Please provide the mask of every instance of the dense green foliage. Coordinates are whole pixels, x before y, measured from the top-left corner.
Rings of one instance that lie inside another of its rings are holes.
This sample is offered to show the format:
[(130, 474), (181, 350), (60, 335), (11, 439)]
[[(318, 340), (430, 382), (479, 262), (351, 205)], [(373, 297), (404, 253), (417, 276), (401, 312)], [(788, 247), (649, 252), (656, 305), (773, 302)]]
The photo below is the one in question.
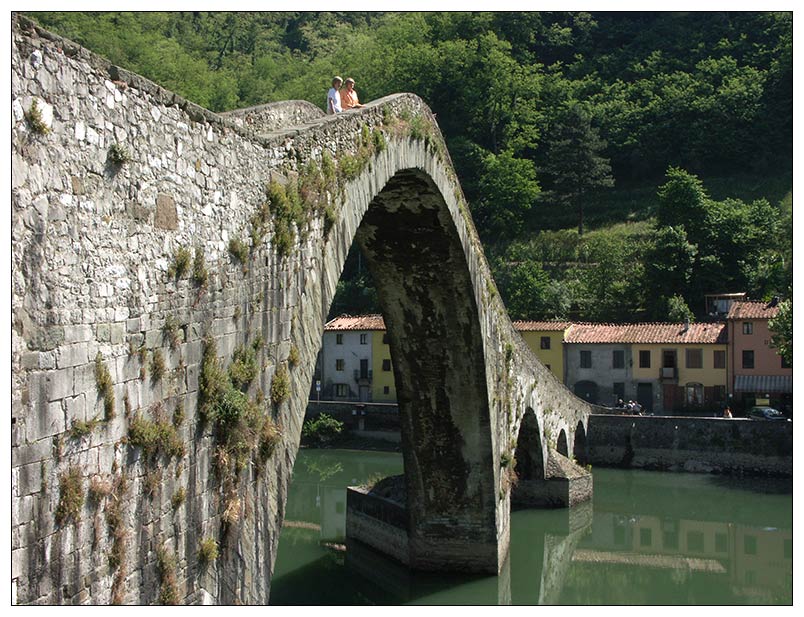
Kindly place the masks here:
[(302, 444), (310, 446), (315, 446), (319, 447), (331, 444), (343, 431), (344, 424), (326, 413), (322, 413), (312, 418), (308, 418), (304, 423), (302, 429)]
[[(792, 13), (762, 12), (585, 12), (272, 13), (71, 13), (32, 13), (41, 24), (210, 109), (220, 111), (279, 100), (306, 99), (322, 107), (332, 74), (355, 77), (362, 102), (395, 92), (416, 92), (435, 112), (507, 305), (515, 317), (542, 318), (553, 316), (608, 320), (643, 318), (660, 319), (703, 311), (704, 292), (745, 291), (755, 298), (783, 295), (792, 282), (792, 69)], [(355, 277), (344, 276), (333, 313), (376, 310), (376, 297), (358, 263)]]

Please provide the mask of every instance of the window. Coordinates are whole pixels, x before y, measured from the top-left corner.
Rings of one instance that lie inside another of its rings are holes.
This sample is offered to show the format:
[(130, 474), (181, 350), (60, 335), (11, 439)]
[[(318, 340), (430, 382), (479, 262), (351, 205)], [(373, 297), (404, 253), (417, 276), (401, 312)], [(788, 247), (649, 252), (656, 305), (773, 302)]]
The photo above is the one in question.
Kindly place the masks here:
[(382, 339), (382, 343), (387, 345), (389, 341), (388, 338), (388, 334), (386, 333), (384, 333)]
[(664, 531), (663, 534), (663, 548), (668, 549), (678, 549), (678, 531)]
[(388, 386), (384, 386), (383, 389), (383, 394), (387, 395), (390, 394), (390, 387)]
[(541, 336), (540, 339), (540, 349), (545, 350), (547, 350), (551, 349), (551, 340), (549, 336)]
[(343, 344), (343, 334), (341, 333), (337, 333), (336, 336), (336, 344), (340, 345)]
[(713, 397), (715, 401), (726, 401), (726, 385), (717, 385), (713, 387)]
[(704, 401), (703, 393), (704, 393), (703, 385), (699, 383), (688, 383), (685, 388), (686, 394), (686, 401), (687, 405), (701, 405)]
[(686, 349), (686, 365), (688, 369), (699, 369), (703, 368), (703, 350), (700, 348), (693, 349)]
[(650, 350), (639, 350), (639, 368), (650, 368), (651, 364), (651, 354)]
[(742, 324), (742, 328), (743, 334), (747, 334), (748, 335), (753, 334), (753, 322), (743, 322)]
[(742, 368), (753, 369), (754, 367), (754, 350), (742, 350)]
[(649, 528), (640, 528), (640, 546), (645, 546), (650, 547), (652, 544), (652, 530)]
[(721, 553), (725, 553), (728, 549), (728, 538), (726, 533), (717, 532), (715, 535), (715, 552)]
[(363, 345), (367, 344), (368, 340), (368, 336), (367, 333), (361, 333), (360, 336), (360, 344)]
[(338, 383), (340, 384), (335, 384), (335, 397), (348, 397), (348, 388), (347, 384)]
[(726, 369), (726, 354), (725, 350), (715, 350), (714, 353), (713, 367), (716, 369)]
[(612, 355), (612, 364), (613, 368), (618, 369), (622, 369), (625, 365), (624, 359), (625, 353), (624, 355), (624, 350), (613, 350)]
[(757, 540), (756, 536), (752, 535), (744, 535), (744, 554), (749, 555), (757, 555)]
[(336, 361), (335, 365), (336, 371), (343, 371), (344, 369), (345, 363), (344, 359), (336, 359)]
[(390, 372), (391, 370), (391, 360), (389, 359), (383, 359), (382, 364), (382, 371), (386, 372)]
[(704, 536), (702, 532), (698, 531), (687, 531), (687, 550), (694, 552), (704, 552)]
[(591, 368), (592, 366), (591, 351), (587, 350), (580, 350), (580, 368)]

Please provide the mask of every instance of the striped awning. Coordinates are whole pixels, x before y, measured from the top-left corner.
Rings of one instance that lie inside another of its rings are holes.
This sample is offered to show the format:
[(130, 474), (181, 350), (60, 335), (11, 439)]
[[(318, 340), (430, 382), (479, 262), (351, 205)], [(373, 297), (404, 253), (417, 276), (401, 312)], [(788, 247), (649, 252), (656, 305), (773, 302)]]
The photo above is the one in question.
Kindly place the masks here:
[(767, 393), (793, 393), (793, 381), (791, 375), (737, 375), (735, 378), (735, 391), (740, 392)]

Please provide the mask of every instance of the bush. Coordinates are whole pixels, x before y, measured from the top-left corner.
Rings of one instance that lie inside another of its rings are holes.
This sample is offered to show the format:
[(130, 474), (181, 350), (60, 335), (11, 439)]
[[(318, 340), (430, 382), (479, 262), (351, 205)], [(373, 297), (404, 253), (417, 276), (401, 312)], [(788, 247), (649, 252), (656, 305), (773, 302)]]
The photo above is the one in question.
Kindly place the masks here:
[(334, 441), (341, 433), (344, 427), (343, 423), (327, 414), (323, 413), (315, 417), (305, 421), (302, 430), (302, 443), (306, 445), (315, 446), (326, 445)]

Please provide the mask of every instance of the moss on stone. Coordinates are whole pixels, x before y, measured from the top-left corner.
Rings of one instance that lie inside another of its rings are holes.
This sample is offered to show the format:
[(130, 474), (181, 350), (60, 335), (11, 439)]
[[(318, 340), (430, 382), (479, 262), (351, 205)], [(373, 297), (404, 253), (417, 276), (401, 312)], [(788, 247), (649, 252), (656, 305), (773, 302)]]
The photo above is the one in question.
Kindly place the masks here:
[(112, 420), (115, 416), (115, 398), (114, 389), (110, 372), (103, 359), (102, 353), (98, 352), (95, 359), (95, 378), (98, 391), (103, 398), (105, 419)]
[(192, 273), (193, 281), (198, 288), (206, 288), (208, 281), (208, 273), (206, 267), (205, 252), (203, 247), (197, 246), (195, 249), (195, 253), (193, 263), (193, 271)]
[(255, 349), (251, 346), (240, 346), (234, 351), (233, 360), (228, 369), (229, 377), (234, 387), (242, 390), (247, 388), (256, 376), (258, 371)]
[[(142, 413), (138, 413), (132, 418), (129, 429), (128, 443), (134, 447), (140, 447), (147, 458), (152, 459), (160, 456), (175, 457), (182, 457), (185, 452), (185, 448), (173, 423), (162, 417), (152, 419), (146, 418)], [(162, 416), (157, 411), (156, 416)]]
[(290, 393), (290, 384), (288, 372), (284, 365), (281, 365), (277, 368), (271, 383), (270, 394), (271, 403), (277, 407), (289, 397)]
[(199, 542), (198, 557), (199, 564), (203, 567), (206, 567), (218, 558), (218, 543), (213, 537), (206, 537)]
[(189, 272), (192, 259), (191, 252), (185, 247), (179, 246), (174, 253), (172, 261), (168, 267), (168, 276), (171, 278), (178, 279), (184, 277)]
[(80, 516), (84, 501), (81, 470), (78, 466), (74, 465), (60, 475), (59, 480), (59, 502), (55, 511), (55, 522), (59, 527), (67, 523), (76, 523), (80, 521)]
[(34, 133), (42, 135), (49, 133), (49, 129), (43, 118), (41, 110), (38, 101), (34, 98), (29, 109), (24, 114), (26, 120), (28, 125)]
[(179, 602), (179, 595), (176, 568), (176, 558), (174, 554), (164, 546), (157, 548), (157, 571), (160, 580), (160, 584), (158, 602), (164, 605), (177, 605)]

